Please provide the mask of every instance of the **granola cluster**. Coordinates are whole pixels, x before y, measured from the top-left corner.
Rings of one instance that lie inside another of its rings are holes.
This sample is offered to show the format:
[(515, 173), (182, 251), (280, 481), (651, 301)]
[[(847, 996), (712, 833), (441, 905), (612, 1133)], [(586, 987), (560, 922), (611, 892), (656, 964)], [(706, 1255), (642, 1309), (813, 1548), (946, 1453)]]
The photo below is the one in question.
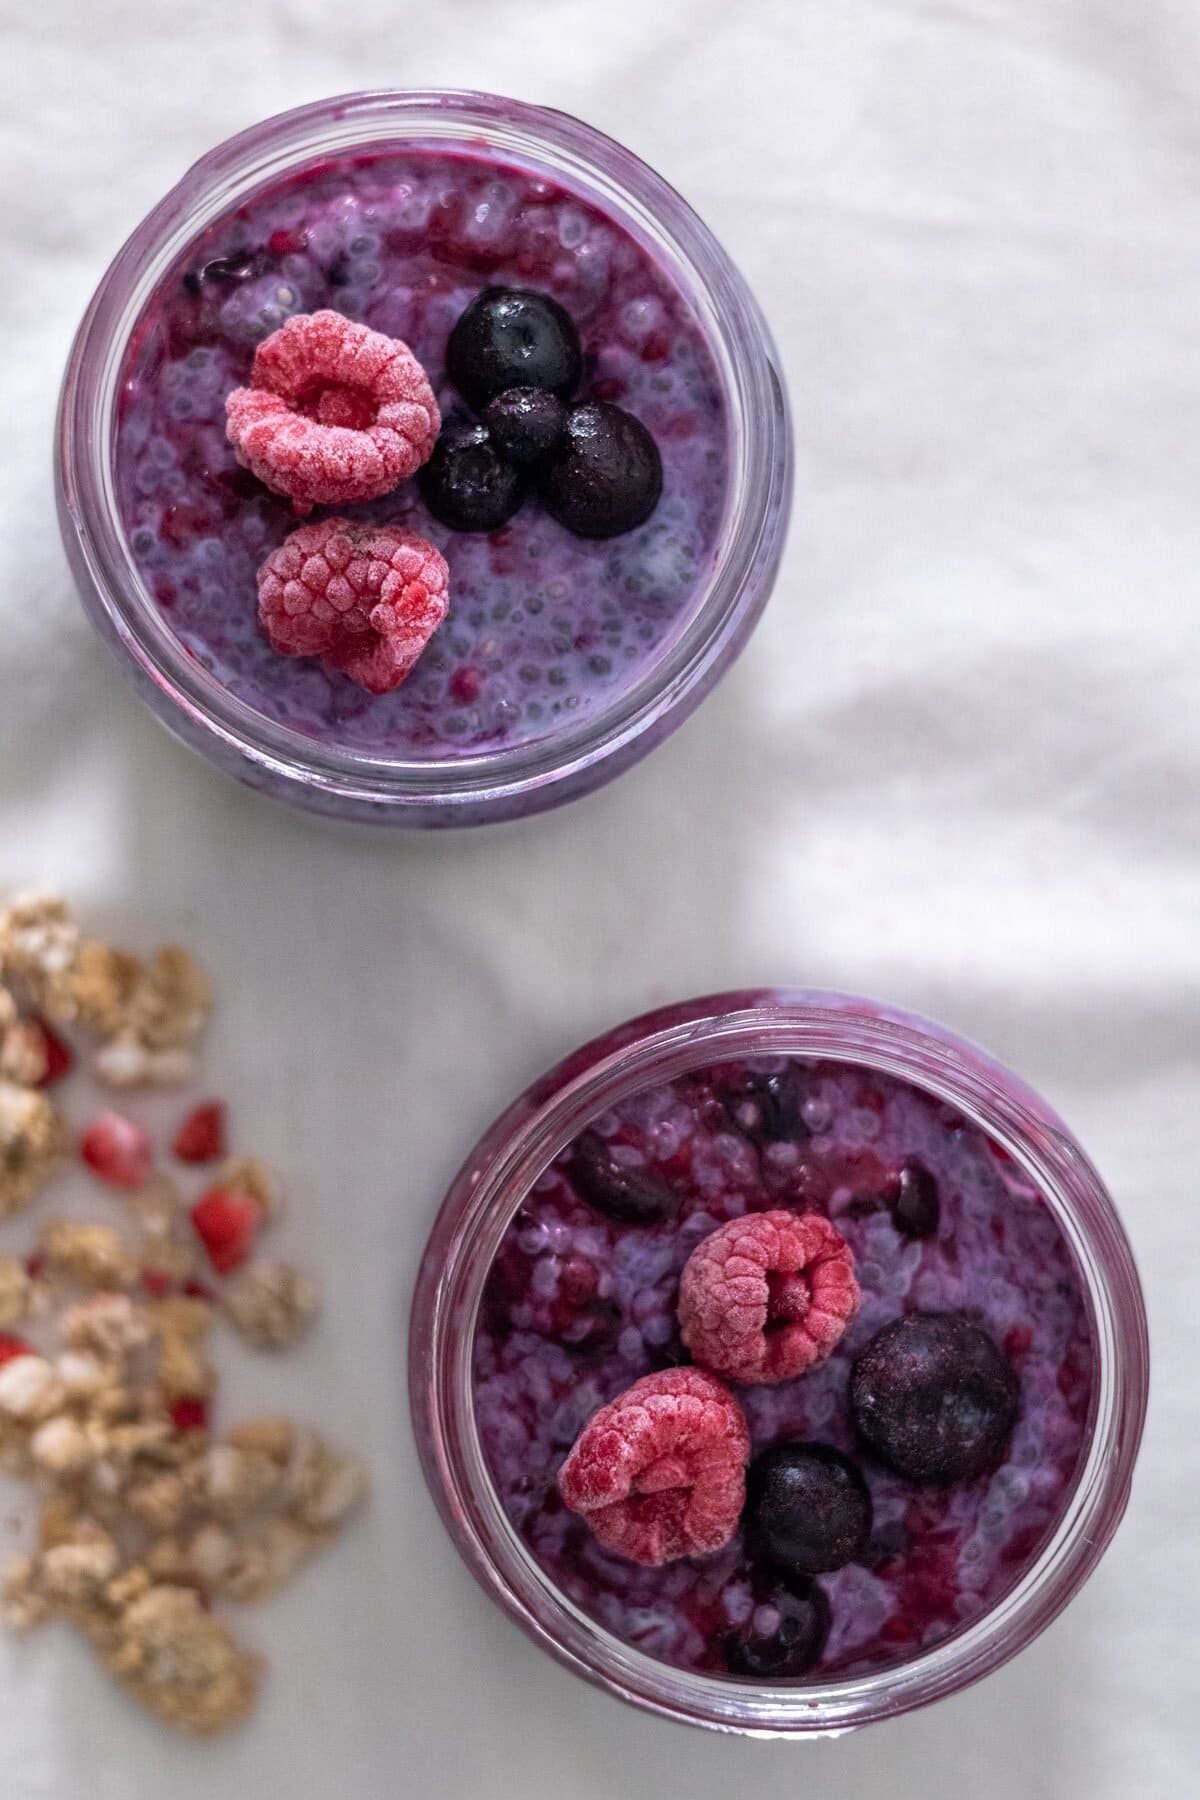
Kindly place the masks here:
[[(211, 1101), (188, 1115), (171, 1141), (180, 1176), (157, 1172), (154, 1141), (135, 1123), (111, 1111), (94, 1118), (80, 1139), (81, 1161), (109, 1191), (113, 1223), (44, 1218), (32, 1254), (0, 1256), (0, 1468), (33, 1484), (41, 1505), (37, 1546), (8, 1565), (0, 1605), (10, 1626), (24, 1631), (55, 1615), (75, 1624), (126, 1690), (164, 1721), (191, 1732), (212, 1733), (240, 1721), (253, 1708), (264, 1668), (213, 1611), (214, 1602), (256, 1603), (274, 1594), (330, 1543), (367, 1494), (366, 1470), (287, 1418), (252, 1419), (219, 1434), (211, 1425), (218, 1383), (212, 1343), (220, 1320), (255, 1348), (279, 1352), (295, 1344), (313, 1321), (319, 1301), (313, 1281), (284, 1260), (253, 1257), (258, 1232), (279, 1219), (283, 1197), (279, 1177), (260, 1159), (226, 1154), (224, 1108)], [(45, 1021), (91, 1031), (103, 1040), (93, 1072), (109, 1080), (159, 1082), (170, 1057), (184, 1074), (211, 1003), (207, 981), (184, 951), (162, 951), (147, 964), (82, 937), (61, 901), (19, 901), (0, 913), (0, 1215), (29, 1205), (64, 1150), (66, 1125), (45, 1091), (70, 1067), (70, 1050)], [(189, 1199), (179, 1182), (200, 1164), (203, 1191)]]
[(195, 1048), (211, 1012), (212, 992), (207, 977), (187, 951), (175, 945), (161, 947), (146, 961), (102, 941), (85, 937), (66, 903), (56, 895), (32, 894), (19, 896), (0, 912), (0, 983), (32, 1013), (54, 1025), (75, 1025), (99, 1041), (93, 1060), (95, 1074), (115, 1088), (182, 1084), (194, 1074)]

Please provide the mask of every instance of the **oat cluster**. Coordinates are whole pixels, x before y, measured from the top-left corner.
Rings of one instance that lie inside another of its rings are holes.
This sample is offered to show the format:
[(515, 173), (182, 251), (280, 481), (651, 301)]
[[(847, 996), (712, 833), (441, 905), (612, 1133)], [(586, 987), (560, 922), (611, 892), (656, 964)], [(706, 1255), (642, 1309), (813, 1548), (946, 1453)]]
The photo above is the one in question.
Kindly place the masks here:
[[(20, 895), (0, 911), (0, 980), (9, 1006), (19, 1002), (29, 1016), (23, 1036), (37, 1040), (41, 1026), (76, 1026), (96, 1042), (92, 1067), (98, 1079), (115, 1088), (184, 1084), (193, 1077), (196, 1047), (212, 1008), (212, 990), (206, 975), (186, 950), (176, 945), (163, 946), (145, 961), (119, 948), (84, 935), (65, 901), (51, 894)], [(5, 1028), (0, 1068), (8, 1076), (9, 1041), (18, 1025)]]
[[(264, 1668), (213, 1609), (216, 1602), (256, 1603), (273, 1595), (330, 1543), (367, 1494), (366, 1470), (287, 1417), (251, 1419), (219, 1433), (212, 1425), (218, 1386), (215, 1342), (224, 1323), (256, 1349), (283, 1352), (303, 1337), (318, 1311), (316, 1285), (288, 1262), (255, 1254), (258, 1235), (280, 1217), (284, 1195), (278, 1174), (258, 1157), (226, 1154), (223, 1106), (211, 1102), (190, 1112), (172, 1140), (178, 1173), (162, 1173), (150, 1135), (117, 1112), (100, 1113), (79, 1136), (53, 1102), (73, 1057), (57, 1027), (72, 1026), (102, 1039), (93, 1071), (111, 1081), (115, 1046), (123, 1086), (140, 1057), (139, 1082), (158, 1083), (166, 1054), (188, 1066), (211, 1002), (207, 979), (184, 950), (162, 951), (147, 964), (82, 936), (63, 902), (45, 897), (14, 902), (0, 916), (0, 1214), (28, 1207), (76, 1140), (84, 1166), (108, 1189), (112, 1223), (44, 1216), (32, 1252), (0, 1255), (0, 1469), (33, 1485), (40, 1505), (36, 1545), (4, 1572), (1, 1605), (8, 1624), (23, 1631), (58, 1616), (81, 1630), (110, 1674), (160, 1719), (190, 1732), (213, 1733), (238, 1722), (253, 1708)], [(206, 1184), (193, 1201), (181, 1189), (183, 1179)]]

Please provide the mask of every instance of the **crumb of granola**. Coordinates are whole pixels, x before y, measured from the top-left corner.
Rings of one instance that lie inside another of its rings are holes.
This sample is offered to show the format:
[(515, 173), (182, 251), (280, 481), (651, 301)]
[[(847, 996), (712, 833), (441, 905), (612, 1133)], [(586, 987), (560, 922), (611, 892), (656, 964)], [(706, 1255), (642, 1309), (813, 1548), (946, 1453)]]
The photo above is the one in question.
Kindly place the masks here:
[(298, 1432), (296, 1436), (286, 1477), (289, 1517), (313, 1529), (328, 1530), (338, 1526), (365, 1501), (369, 1490), (369, 1480), (365, 1468), (358, 1461), (340, 1456), (314, 1432)]
[(70, 973), (71, 1011), (59, 1017), (65, 1022), (76, 1022), (97, 1036), (110, 1037), (122, 1029), (142, 976), (140, 960), (131, 954), (97, 940), (87, 939), (80, 941)]
[(43, 1093), (0, 1079), (0, 1218), (20, 1211), (32, 1202), (52, 1172), (59, 1157), (62, 1144), (61, 1124), (52, 1104)]
[(213, 995), (208, 977), (188, 951), (177, 945), (167, 945), (156, 951), (145, 969), (131, 1003), (128, 1022), (140, 1040), (153, 1050), (189, 1047), (198, 1041), (212, 1011)]
[(2, 1256), (0, 1260), (0, 1330), (10, 1329), (26, 1319), (33, 1307), (35, 1283), (21, 1260), (11, 1256)]
[(115, 1291), (123, 1290), (135, 1279), (137, 1268), (136, 1260), (118, 1231), (111, 1226), (53, 1219), (43, 1224), (39, 1241), (50, 1274), (85, 1288)]
[(212, 1444), (191, 1471), (193, 1496), (214, 1519), (235, 1520), (255, 1512), (279, 1492), (283, 1475), (280, 1465), (261, 1451), (247, 1450), (227, 1442)]
[(244, 1420), (232, 1427), (227, 1434), (228, 1442), (239, 1449), (264, 1454), (282, 1466), (291, 1459), (298, 1434), (297, 1428), (290, 1419), (282, 1417), (264, 1417)]
[(264, 1675), (261, 1659), (241, 1649), (226, 1626), (206, 1611), (194, 1589), (158, 1583), (151, 1586), (118, 1613), (106, 1665), (142, 1703), (168, 1723), (202, 1734), (222, 1730), (246, 1717), (252, 1708)]
[(65, 1397), (65, 1391), (53, 1365), (43, 1356), (32, 1354), (12, 1359), (0, 1366), (0, 1413), (12, 1420), (33, 1423), (46, 1419), (61, 1410)]
[(67, 1350), (56, 1359), (55, 1368), (70, 1403), (84, 1403), (95, 1400), (101, 1391), (113, 1384), (114, 1376), (111, 1365), (107, 1365), (91, 1352), (79, 1350)]
[(138, 1252), (142, 1283), (148, 1293), (160, 1298), (173, 1289), (185, 1285), (193, 1275), (197, 1264), (196, 1248), (190, 1230), (183, 1236), (187, 1222), (177, 1185), (168, 1177), (159, 1177), (128, 1195), (126, 1201), (139, 1232)]
[(211, 1185), (219, 1189), (235, 1191), (255, 1200), (261, 1209), (264, 1224), (274, 1223), (280, 1218), (284, 1207), (284, 1190), (282, 1178), (272, 1165), (260, 1158), (234, 1155), (226, 1159), (214, 1173)]
[(35, 1430), (30, 1441), (30, 1454), (37, 1467), (50, 1475), (69, 1478), (82, 1473), (92, 1462), (95, 1452), (93, 1437), (80, 1422), (66, 1413), (54, 1415)]
[(216, 1373), (209, 1358), (194, 1345), (179, 1337), (168, 1335), (163, 1337), (160, 1357), (159, 1378), (164, 1393), (171, 1405), (186, 1401), (201, 1401), (212, 1395), (216, 1385)]
[(34, 1087), (41, 1085), (49, 1074), (50, 1062), (47, 1041), (41, 1027), (31, 1020), (16, 1019), (0, 1026), (0, 1077), (21, 1086)]
[(260, 1260), (251, 1264), (232, 1284), (224, 1297), (224, 1312), (243, 1338), (258, 1349), (287, 1350), (305, 1335), (314, 1320), (319, 1305), (316, 1287), (309, 1277), (287, 1262)]
[(40, 1575), (43, 1588), (51, 1601), (63, 1605), (76, 1605), (92, 1598), (116, 1575), (120, 1565), (120, 1556), (114, 1538), (94, 1520), (84, 1516), (77, 1520), (69, 1536), (43, 1550), (40, 1559)]
[(177, 1047), (155, 1050), (148, 1047), (134, 1033), (123, 1031), (101, 1046), (93, 1058), (93, 1069), (98, 1078), (108, 1086), (120, 1090), (145, 1087), (178, 1087), (187, 1082), (194, 1072), (194, 1059), (190, 1051)]
[(0, 911), (0, 976), (17, 988), (30, 1005), (52, 1017), (62, 1017), (62, 1007), (67, 1004), (69, 1016), (73, 1016), (69, 1000), (71, 975), (79, 943), (79, 929), (66, 903), (59, 896), (34, 892), (16, 895), (7, 907)]
[(92, 1352), (101, 1359), (113, 1360), (121, 1358), (149, 1344), (151, 1333), (146, 1317), (126, 1294), (103, 1293), (67, 1310), (62, 1319), (62, 1333), (65, 1344), (71, 1349)]
[(202, 1301), (185, 1298), (173, 1298), (156, 1303), (150, 1311), (153, 1327), (159, 1338), (158, 1380), (169, 1401), (191, 1398), (202, 1399), (212, 1394), (216, 1384), (216, 1373), (210, 1360), (200, 1347), (211, 1323), (212, 1309)]
[(29, 1555), (21, 1555), (10, 1560), (4, 1571), (0, 1587), (0, 1612), (10, 1629), (21, 1633), (33, 1630), (45, 1620), (50, 1610), (49, 1602), (40, 1585), (37, 1559)]
[(322, 1550), (322, 1538), (284, 1518), (272, 1518), (259, 1531), (237, 1543), (225, 1533), (223, 1544), (217, 1527), (193, 1539), (187, 1548), (191, 1563), (206, 1587), (217, 1595), (241, 1603), (260, 1603), (278, 1592)]
[(183, 1476), (174, 1469), (149, 1474), (134, 1480), (126, 1492), (125, 1503), (131, 1516), (156, 1536), (168, 1535), (176, 1531), (182, 1523), (189, 1501), (188, 1489)]

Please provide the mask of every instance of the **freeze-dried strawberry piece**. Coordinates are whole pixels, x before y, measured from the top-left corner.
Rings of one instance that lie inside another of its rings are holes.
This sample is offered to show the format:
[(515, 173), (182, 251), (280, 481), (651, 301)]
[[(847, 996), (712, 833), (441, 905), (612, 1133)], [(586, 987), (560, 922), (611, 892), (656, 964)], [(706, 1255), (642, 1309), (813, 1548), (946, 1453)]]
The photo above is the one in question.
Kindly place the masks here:
[(52, 1086), (69, 1074), (74, 1065), (74, 1053), (64, 1039), (42, 1017), (35, 1017), (29, 1021), (41, 1036), (44, 1056), (44, 1071), (37, 1085), (41, 1088)]
[(731, 1220), (702, 1241), (685, 1264), (680, 1281), (678, 1313), (683, 1339), (695, 1359), (728, 1379), (753, 1384), (770, 1384), (789, 1379), (824, 1360), (835, 1346), (860, 1302), (852, 1254), (836, 1228), (819, 1213), (798, 1215), (778, 1210)]
[(85, 1162), (100, 1179), (113, 1186), (132, 1190), (144, 1185), (152, 1173), (154, 1161), (153, 1145), (148, 1133), (125, 1116), (110, 1110), (101, 1113), (88, 1128), (81, 1141), (81, 1154)]
[(407, 677), (448, 612), (448, 568), (440, 552), (418, 535), (391, 525), (369, 526), (336, 517), (296, 529), (262, 564), (258, 573), (259, 618), (273, 649), (285, 656), (320, 656), (327, 667), (346, 674), (369, 692), (379, 694), (395, 688)]
[(191, 1220), (215, 1270), (220, 1274), (228, 1274), (243, 1264), (251, 1253), (262, 1216), (261, 1208), (255, 1200), (232, 1189), (212, 1188), (191, 1209)]
[(207, 1430), (209, 1422), (209, 1405), (205, 1398), (197, 1396), (183, 1396), (174, 1400), (169, 1406), (169, 1415), (174, 1428), (180, 1432)]
[(314, 504), (333, 505), (363, 501), (385, 495), (415, 473), (432, 453), (441, 425), (436, 398), (422, 367), (404, 342), (384, 336), (327, 308), (310, 315), (295, 315), (257, 347), (248, 386), (235, 389), (226, 400), (227, 433), (240, 462), (275, 492), (290, 497), (298, 513), (308, 513)]
[(0, 1367), (17, 1358), (37, 1354), (32, 1347), (24, 1338), (5, 1332), (0, 1332)]
[(745, 1471), (749, 1453), (749, 1432), (738, 1402), (723, 1384), (702, 1370), (684, 1367), (645, 1377), (593, 1415), (558, 1472), (558, 1488), (567, 1507), (583, 1515), (595, 1537), (607, 1549), (634, 1562), (653, 1567), (684, 1556), (704, 1555), (723, 1547), (735, 1532), (745, 1499)]
[(193, 1164), (202, 1164), (214, 1161), (226, 1154), (225, 1107), (219, 1102), (211, 1102), (195, 1107), (180, 1124), (172, 1145), (173, 1153), (178, 1160)]

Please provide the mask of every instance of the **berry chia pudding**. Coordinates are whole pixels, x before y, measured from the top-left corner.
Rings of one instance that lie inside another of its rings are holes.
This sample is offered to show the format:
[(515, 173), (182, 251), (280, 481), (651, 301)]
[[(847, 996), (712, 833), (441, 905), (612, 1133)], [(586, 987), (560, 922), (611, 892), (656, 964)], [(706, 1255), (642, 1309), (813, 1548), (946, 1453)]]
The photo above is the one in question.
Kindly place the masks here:
[[(1113, 1403), (1096, 1321), (1107, 1297), (1065, 1213), (1056, 1171), (1028, 1156), (1013, 1121), (1036, 1135), (1054, 1116), (993, 1063), (937, 1029), (833, 996), (744, 995), (656, 1014), (583, 1051), (520, 1102), (484, 1142), (447, 1214), (481, 1216), (480, 1175), (515, 1142), (600, 1067), (638, 1055), (643, 1076), (596, 1077), (596, 1109), (572, 1097), (564, 1145), (504, 1195), (506, 1222), (479, 1276), (470, 1344), (451, 1349), (497, 1521), (488, 1535), (502, 1599), (553, 1596), (561, 1655), (572, 1629), (584, 1671), (646, 1704), (647, 1690), (595, 1670), (596, 1636), (648, 1658), (654, 1703), (711, 1724), (711, 1699), (681, 1708), (677, 1678), (720, 1684), (724, 1722), (741, 1720), (739, 1696), (769, 1687), (817, 1696), (886, 1687), (963, 1652), (1005, 1612), (1037, 1600), (1035, 1567), (1054, 1562), (1096, 1477), (1095, 1459)], [(414, 1322), (414, 1393), (422, 1442), (440, 1351), (423, 1346), (439, 1243), (435, 1232)], [(1132, 1408), (1144, 1403), (1140, 1299), (1121, 1239), (1131, 1306)], [(1122, 1508), (1137, 1429), (1099, 1478), (1120, 1490), (1103, 1539)], [(706, 1059), (689, 1037), (700, 1017), (721, 1040)], [(812, 1729), (784, 1698), (775, 1729)], [(1100, 1550), (1086, 1542), (1076, 1552), (1089, 1566)]]
[[(272, 779), (239, 767), (242, 777), (277, 787), (281, 756), (346, 780), (370, 767), (374, 810), (408, 779), (427, 815), (463, 789), (529, 783), (531, 806), (560, 798), (558, 755), (587, 765), (570, 783), (586, 787), (634, 758), (700, 699), (748, 634), (778, 563), (790, 479), (786, 421), (766, 333), (735, 270), (675, 194), (622, 149), (563, 116), (480, 96), (392, 94), (331, 102), (271, 121), (207, 158), (129, 242), (85, 319), (64, 394), (61, 483), (68, 538), (85, 595), (135, 629), (139, 650), (199, 704), (166, 714), (163, 679), (144, 691), (173, 726), (196, 742), (202, 712), (222, 727), (203, 748), (227, 764), (235, 735), (244, 758), (272, 762)], [(94, 520), (80, 495), (84, 404), (108, 406), (111, 518)], [(380, 581), (365, 572), (390, 566), (405, 644), (378, 658)], [(330, 479), (318, 439), (340, 435), (370, 466)], [(129, 571), (116, 594), (96, 574), (102, 524)], [(103, 331), (122, 338), (109, 393), (94, 366)], [(396, 583), (432, 588), (436, 604), (413, 609)], [(138, 274), (120, 327), (103, 309)], [(333, 642), (330, 601), (356, 638)], [(262, 144), (278, 149), (269, 179), (260, 174)], [(387, 409), (401, 425), (378, 456)]]

